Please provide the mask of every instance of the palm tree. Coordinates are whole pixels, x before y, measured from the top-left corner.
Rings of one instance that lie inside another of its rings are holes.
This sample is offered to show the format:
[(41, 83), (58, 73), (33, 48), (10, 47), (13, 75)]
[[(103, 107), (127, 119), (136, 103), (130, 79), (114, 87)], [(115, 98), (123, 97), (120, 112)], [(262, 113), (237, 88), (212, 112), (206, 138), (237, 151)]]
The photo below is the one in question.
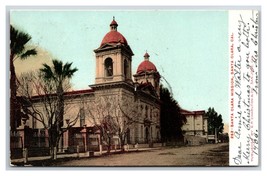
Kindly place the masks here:
[(18, 58), (23, 60), (28, 58), (29, 56), (36, 55), (37, 51), (34, 49), (26, 49), (25, 45), (31, 40), (31, 36), (28, 34), (23, 32), (16, 29), (11, 25), (10, 28), (10, 88), (11, 92), (10, 103), (10, 124), (11, 130), (12, 130), (16, 129), (18, 120), (16, 116), (16, 114), (18, 103), (16, 98), (17, 94), (17, 90), (16, 75), (15, 71), (14, 62)]
[(43, 76), (45, 80), (49, 81), (53, 81), (53, 82), (55, 85), (57, 90), (56, 91), (58, 97), (59, 103), (58, 107), (59, 107), (58, 111), (59, 119), (63, 119), (64, 107), (64, 96), (63, 98), (64, 90), (63, 85), (64, 81), (71, 78), (76, 71), (78, 71), (78, 69), (76, 68), (72, 69), (71, 67), (72, 63), (67, 63), (63, 65), (63, 62), (55, 59), (53, 61), (52, 59), (53, 67), (52, 69), (48, 64), (43, 64), (43, 68), (40, 69), (41, 73), (43, 73)]
[(51, 155), (54, 155), (58, 146), (60, 138), (60, 132), (62, 125), (63, 127), (64, 106), (64, 88), (63, 86), (65, 81), (71, 78), (78, 69), (76, 68), (71, 68), (72, 63), (67, 63), (63, 65), (63, 62), (55, 59), (53, 61), (52, 59), (53, 67), (51, 67), (47, 64), (43, 64), (43, 68), (39, 69), (45, 81), (48, 81), (50, 85), (51, 84), (55, 86), (56, 90), (57, 100), (57, 104), (55, 116), (54, 121), (52, 118), (50, 124), (51, 129), (49, 130), (50, 140), (50, 144), (51, 150), (53, 150)]

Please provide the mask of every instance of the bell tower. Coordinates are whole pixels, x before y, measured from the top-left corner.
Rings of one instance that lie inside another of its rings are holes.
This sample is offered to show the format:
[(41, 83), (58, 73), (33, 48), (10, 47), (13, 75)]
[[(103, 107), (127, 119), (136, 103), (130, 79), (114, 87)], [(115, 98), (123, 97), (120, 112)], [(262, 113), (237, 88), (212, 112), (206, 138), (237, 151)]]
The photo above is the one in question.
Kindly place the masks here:
[(95, 84), (99, 84), (111, 82), (128, 81), (132, 80), (132, 56), (134, 55), (124, 36), (117, 31), (118, 25), (113, 16), (113, 20), (110, 24), (110, 30), (104, 37), (99, 48), (95, 49), (94, 51), (96, 55), (96, 69)]

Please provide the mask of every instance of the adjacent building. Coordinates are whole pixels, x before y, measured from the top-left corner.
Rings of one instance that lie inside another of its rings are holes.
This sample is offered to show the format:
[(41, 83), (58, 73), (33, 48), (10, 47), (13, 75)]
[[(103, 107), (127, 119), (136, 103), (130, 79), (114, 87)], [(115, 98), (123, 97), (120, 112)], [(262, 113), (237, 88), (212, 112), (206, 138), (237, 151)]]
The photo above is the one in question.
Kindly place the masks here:
[(183, 125), (182, 129), (184, 132), (184, 140), (186, 144), (191, 145), (196, 145), (203, 144), (207, 142), (208, 142), (208, 119), (205, 115), (205, 111), (204, 110), (196, 111), (190, 111), (183, 109), (182, 108), (181, 112), (184, 116), (185, 115), (187, 121), (186, 124)]

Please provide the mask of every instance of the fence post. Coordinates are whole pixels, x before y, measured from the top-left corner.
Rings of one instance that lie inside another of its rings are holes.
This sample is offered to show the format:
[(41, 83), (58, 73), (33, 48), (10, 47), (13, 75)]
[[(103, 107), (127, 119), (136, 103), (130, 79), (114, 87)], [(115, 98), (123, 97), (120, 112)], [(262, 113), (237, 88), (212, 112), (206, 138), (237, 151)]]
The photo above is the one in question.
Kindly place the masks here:
[(54, 147), (53, 150), (54, 150), (53, 153), (53, 160), (56, 160), (57, 158), (57, 147)]
[(101, 144), (99, 145), (100, 155), (102, 155), (102, 145)]
[(138, 152), (138, 143), (136, 143), (135, 147)]
[(24, 164), (27, 164), (28, 162), (28, 149), (27, 148), (23, 148), (23, 158)]

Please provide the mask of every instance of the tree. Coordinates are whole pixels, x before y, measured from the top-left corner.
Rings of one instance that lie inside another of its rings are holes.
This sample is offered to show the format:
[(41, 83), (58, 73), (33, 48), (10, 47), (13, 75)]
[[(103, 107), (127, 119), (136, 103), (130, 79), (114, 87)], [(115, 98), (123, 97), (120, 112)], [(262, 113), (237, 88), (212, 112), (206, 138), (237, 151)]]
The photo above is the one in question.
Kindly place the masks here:
[(161, 106), (160, 123), (161, 121), (161, 135), (162, 139), (164, 142), (171, 141), (178, 141), (183, 136), (182, 133), (182, 127), (186, 121), (186, 120), (185, 116), (180, 113), (181, 109), (178, 103), (171, 95), (168, 89), (161, 86), (160, 89), (160, 100), (162, 101)]
[(89, 114), (88, 118), (91, 124), (98, 128), (101, 133), (102, 139), (102, 143), (105, 143), (107, 146), (107, 153), (109, 153), (112, 145), (111, 141), (114, 136), (119, 137), (120, 147), (123, 152), (125, 143), (129, 130), (133, 128), (134, 123), (138, 122), (137, 118), (141, 115), (137, 113), (136, 109), (137, 104), (133, 98), (122, 98), (117, 95), (109, 95), (105, 96), (100, 96), (96, 97), (94, 101), (87, 105), (85, 105), (87, 114)]
[(43, 64), (43, 68), (40, 69), (40, 71), (45, 81), (50, 84), (54, 84), (56, 87), (56, 92), (58, 99), (57, 112), (56, 112), (59, 117), (59, 119), (61, 119), (58, 124), (59, 125), (58, 128), (62, 126), (63, 121), (64, 107), (64, 98), (63, 93), (64, 95), (63, 82), (66, 80), (71, 78), (76, 71), (78, 71), (78, 69), (76, 68), (71, 68), (72, 63), (67, 63), (63, 65), (63, 62), (55, 59), (53, 61), (52, 59), (53, 65), (52, 69), (49, 65), (45, 64)]
[[(123, 96), (119, 94), (108, 94), (106, 95), (97, 95), (93, 101), (85, 105), (86, 114), (88, 114), (87, 118), (88, 118), (91, 124), (98, 128), (101, 133), (102, 139), (102, 143), (107, 144), (107, 152), (109, 152), (111, 148), (111, 139), (114, 137), (118, 137), (121, 151), (124, 151), (124, 145), (129, 143), (130, 131), (132, 131), (136, 124), (149, 125), (154, 125), (159, 126), (159, 123), (156, 118), (147, 119), (142, 115), (142, 111), (140, 111), (140, 102), (135, 97), (127, 96)], [(158, 109), (154, 108), (151, 112), (154, 114), (158, 113)]]
[[(80, 105), (70, 102), (76, 98), (69, 95), (65, 94), (71, 86), (69, 82), (74, 73), (78, 69), (71, 69), (71, 64), (67, 63), (64, 65), (61, 61), (53, 60), (53, 68), (44, 63), (44, 68), (42, 68), (36, 73), (28, 73), (21, 76), (20, 81), (20, 87), (19, 91), (23, 102), (22, 110), (22, 114), (26, 115), (37, 121), (42, 124), (44, 128), (48, 130), (50, 151), (51, 151), (51, 158), (56, 159), (56, 156), (60, 139), (61, 139), (63, 133), (71, 127), (75, 125), (77, 121), (80, 116), (80, 107), (76, 108)], [(66, 113), (68, 114), (68, 122), (63, 129), (64, 120), (63, 118)], [(65, 101), (69, 101), (66, 104)]]
[(16, 119), (20, 116), (16, 115), (18, 104), (16, 96), (17, 96), (17, 81), (14, 64), (14, 61), (19, 58), (20, 59), (26, 59), (30, 56), (36, 55), (37, 53), (35, 49), (26, 49), (26, 44), (31, 40), (31, 36), (28, 34), (23, 32), (16, 29), (11, 25), (10, 28), (10, 89), (11, 93), (10, 98), (10, 124), (11, 130), (15, 130), (18, 125), (20, 121), (20, 119)]
[(51, 67), (47, 64), (43, 64), (43, 68), (40, 69), (41, 77), (43, 78), (46, 85), (45, 86), (51, 87), (55, 86), (56, 91), (57, 103), (54, 105), (55, 111), (54, 119), (53, 118), (49, 119), (52, 121), (54, 120), (54, 123), (57, 126), (51, 126), (54, 127), (49, 130), (50, 136), (51, 136), (55, 135), (56, 136), (51, 138), (51, 144), (55, 146), (52, 147), (58, 147), (60, 136), (57, 135), (61, 135), (63, 134), (59, 131), (62, 129), (64, 117), (64, 92), (63, 83), (68, 80), (71, 79), (74, 74), (79, 69), (75, 68), (71, 69), (72, 63), (68, 63), (64, 64), (62, 63), (64, 62), (55, 59), (53, 61), (52, 59), (53, 67)]
[(223, 122), (222, 115), (217, 113), (214, 109), (213, 107), (209, 107), (207, 112), (206, 112), (205, 116), (208, 117), (208, 134), (214, 135), (216, 131), (217, 134), (216, 134), (218, 137), (218, 133), (222, 133), (224, 128), (224, 124)]

